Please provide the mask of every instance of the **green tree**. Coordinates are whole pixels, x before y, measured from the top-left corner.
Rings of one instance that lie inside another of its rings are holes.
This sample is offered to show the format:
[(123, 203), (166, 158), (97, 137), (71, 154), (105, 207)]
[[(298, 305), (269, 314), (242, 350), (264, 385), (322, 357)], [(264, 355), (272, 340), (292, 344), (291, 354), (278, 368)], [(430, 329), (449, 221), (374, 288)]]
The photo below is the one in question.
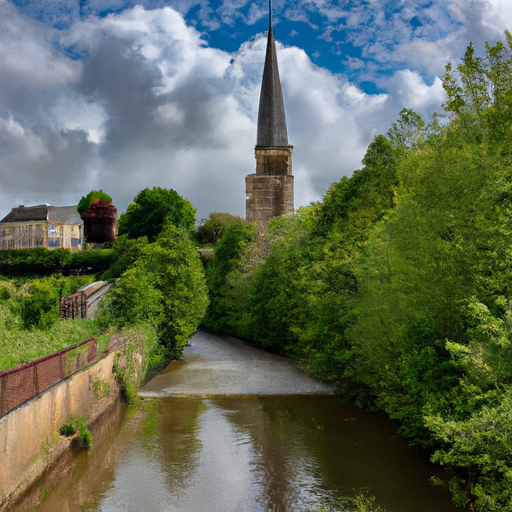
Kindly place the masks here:
[(122, 273), (135, 263), (136, 260), (140, 257), (147, 246), (148, 242), (146, 237), (142, 237), (134, 239), (130, 239), (127, 235), (120, 235), (117, 239), (112, 248), (113, 253), (112, 258), (112, 262), (109, 267), (102, 276), (102, 279), (108, 280), (120, 277)]
[(404, 108), (400, 111), (398, 121), (392, 124), (387, 133), (387, 137), (390, 141), (393, 147), (397, 153), (403, 156), (410, 151), (417, 148), (419, 144), (425, 136), (425, 123), (419, 114), (410, 109)]
[(118, 223), (118, 234), (134, 238), (147, 237), (149, 242), (154, 242), (167, 221), (190, 232), (194, 229), (196, 211), (190, 202), (179, 195), (175, 190), (156, 187), (151, 189), (147, 188), (141, 191), (128, 206), (127, 211), (120, 216)]
[(99, 324), (105, 329), (109, 327), (118, 330), (126, 326), (135, 325), (141, 322), (149, 324), (156, 330), (162, 320), (163, 309), (161, 292), (154, 287), (154, 277), (143, 266), (135, 266), (125, 270), (120, 278), (116, 280), (114, 284), (99, 304), (96, 319)]
[(255, 226), (239, 218), (234, 218), (225, 229), (224, 233), (214, 246), (214, 256), (207, 266), (206, 275), (210, 298), (210, 305), (203, 321), (204, 326), (215, 332), (233, 332), (234, 326), (229, 316), (238, 316), (231, 308), (232, 303), (225, 298), (228, 288), (227, 275), (239, 264), (241, 255), (244, 249), (256, 235)]
[(142, 257), (137, 261), (136, 266), (141, 266), (152, 273), (154, 280), (153, 286), (160, 291), (162, 298), (163, 315), (158, 327), (158, 332), (161, 343), (171, 350), (174, 356), (179, 356), (187, 342), (195, 332), (206, 312), (209, 301), (207, 288), (203, 269), (198, 252), (191, 242), (186, 231), (176, 227), (169, 221), (164, 227), (155, 243), (148, 246)]
[(452, 63), (447, 64), (443, 80), (443, 86), (447, 95), (447, 100), (444, 105), (445, 110), (464, 126), (466, 141), (471, 138), (477, 142), (484, 141), (492, 145), (499, 143), (505, 138), (510, 138), (512, 98), (512, 37), (509, 31), (505, 31), (505, 42), (498, 41), (495, 45), (485, 44), (485, 57), (478, 57), (472, 44), (468, 45), (461, 63), (454, 67)]
[(135, 248), (139, 256), (114, 284), (101, 305), (98, 320), (102, 325), (113, 325), (117, 328), (142, 322), (150, 324), (156, 331), (161, 345), (165, 346), (172, 357), (179, 357), (187, 341), (192, 337), (205, 313), (208, 303), (208, 297), (203, 268), (198, 254), (185, 229), (176, 227), (169, 220), (164, 226), (155, 242), (151, 244), (143, 244)]
[(81, 217), (86, 212), (94, 201), (105, 202), (112, 203), (112, 198), (106, 193), (102, 190), (97, 191), (93, 190), (86, 195), (81, 198), (77, 206), (77, 210)]
[[(446, 467), (452, 475), (451, 486), (455, 502), (477, 512), (510, 512), (512, 508), (512, 474), (510, 464), (512, 452), (512, 439), (511, 435), (512, 425), (512, 390), (508, 385), (499, 403), (492, 400), (465, 420), (455, 420), (437, 415), (427, 416), (426, 421), (429, 428), (433, 431), (441, 445), (433, 455), (432, 460)], [(464, 479), (460, 478), (461, 473), (465, 475)]]
[(394, 191), (397, 184), (397, 154), (390, 141), (382, 135), (378, 135), (370, 144), (363, 160), (364, 167), (360, 170), (356, 170), (350, 178), (345, 177), (330, 187), (314, 214), (317, 216), (315, 233), (324, 235), (334, 230), (340, 232), (347, 232), (346, 236), (358, 239), (365, 238), (366, 229), (373, 223), (379, 220), (393, 205)]
[(242, 220), (240, 217), (232, 215), (228, 213), (218, 212), (213, 212), (209, 214), (208, 218), (203, 218), (198, 226), (196, 236), (197, 236), (197, 240), (200, 246), (215, 244), (224, 234), (227, 228), (232, 224), (237, 223)]
[(308, 242), (308, 232), (306, 226), (309, 220), (308, 212), (303, 209), (294, 214), (274, 218), (268, 223), (264, 237), (264, 248), (261, 263), (256, 266), (252, 275), (248, 301), (251, 317), (250, 329), (253, 340), (266, 349), (290, 355), (294, 352), (297, 339), (294, 329), (299, 322), (304, 310), (300, 303), (303, 298), (301, 273), (303, 266), (308, 265), (308, 260), (304, 257), (303, 250)]

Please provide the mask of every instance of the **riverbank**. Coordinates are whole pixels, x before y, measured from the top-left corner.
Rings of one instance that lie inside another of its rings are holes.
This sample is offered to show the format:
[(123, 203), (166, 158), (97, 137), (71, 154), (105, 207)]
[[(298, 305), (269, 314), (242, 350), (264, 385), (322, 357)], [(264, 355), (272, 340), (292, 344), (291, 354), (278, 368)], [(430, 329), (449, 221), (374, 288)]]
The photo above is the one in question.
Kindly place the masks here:
[(116, 409), (123, 397), (130, 393), (134, 394), (144, 376), (147, 365), (146, 356), (147, 348), (144, 333), (136, 329), (125, 332), (126, 337), (118, 339), (117, 347), (112, 351), (103, 353), (99, 361), (53, 386), (32, 400), (0, 419), (0, 438), (2, 442), (0, 449), (0, 511), (16, 510), (16, 504), (31, 487), (48, 474), (66, 453), (79, 448), (74, 437), (65, 437), (59, 434), (59, 428), (71, 419), (80, 419), (89, 428)]

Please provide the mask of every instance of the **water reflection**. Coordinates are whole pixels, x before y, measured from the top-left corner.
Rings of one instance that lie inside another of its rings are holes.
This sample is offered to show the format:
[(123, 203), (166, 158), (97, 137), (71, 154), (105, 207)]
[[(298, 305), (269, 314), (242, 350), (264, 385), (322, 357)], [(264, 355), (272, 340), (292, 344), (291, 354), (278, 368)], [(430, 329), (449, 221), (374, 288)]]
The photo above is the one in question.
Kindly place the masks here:
[(81, 449), (73, 449), (66, 451), (62, 457), (53, 465), (49, 465), (42, 479), (35, 484), (11, 509), (16, 512), (72, 512), (94, 510), (94, 498), (98, 491), (110, 485), (115, 475), (116, 465), (120, 452), (130, 438), (130, 433), (125, 431), (122, 426), (130, 425), (131, 421), (127, 417), (127, 408), (124, 402), (118, 400), (109, 412), (108, 418), (100, 419), (90, 429), (94, 441), (94, 446), (91, 452)]
[(448, 512), (456, 510), (450, 503), (449, 495), (428, 484), (433, 468), (420, 454), (409, 448), (404, 440), (395, 436), (395, 427), (384, 416), (364, 414), (356, 408), (341, 406), (335, 396), (251, 396), (203, 399), (187, 398), (165, 398), (153, 401), (139, 432), (118, 461), (115, 476), (110, 487), (103, 495), (97, 510), (102, 512), (125, 511), (181, 511), (186, 512), (217, 511), (309, 511), (324, 506), (333, 510), (343, 510), (343, 499), (364, 489), (376, 497), (377, 504), (392, 512)]

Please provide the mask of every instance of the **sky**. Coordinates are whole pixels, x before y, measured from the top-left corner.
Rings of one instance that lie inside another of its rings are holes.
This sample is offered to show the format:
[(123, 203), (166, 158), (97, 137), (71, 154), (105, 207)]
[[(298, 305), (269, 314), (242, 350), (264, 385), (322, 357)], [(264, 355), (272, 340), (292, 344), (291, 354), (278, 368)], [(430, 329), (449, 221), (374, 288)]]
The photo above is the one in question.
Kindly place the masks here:
[[(255, 172), (256, 121), (268, 26), (268, 0), (140, 0), (0, 0), (0, 219), (17, 205), (74, 205), (92, 189), (102, 189), (110, 195), (120, 214), (142, 189), (156, 187), (172, 188), (195, 205), (198, 220), (215, 211), (245, 216), (245, 175)], [(481, 53), (485, 43), (504, 39), (504, 29), (512, 29), (512, 2), (507, 0), (273, 0), (272, 14), (290, 143), (294, 146), (295, 207), (321, 200), (330, 185), (359, 168), (368, 145), (376, 135), (386, 132), (404, 107), (414, 109), (428, 121), (433, 112), (442, 110), (444, 94), (440, 78), (448, 61), (458, 64), (470, 40)]]

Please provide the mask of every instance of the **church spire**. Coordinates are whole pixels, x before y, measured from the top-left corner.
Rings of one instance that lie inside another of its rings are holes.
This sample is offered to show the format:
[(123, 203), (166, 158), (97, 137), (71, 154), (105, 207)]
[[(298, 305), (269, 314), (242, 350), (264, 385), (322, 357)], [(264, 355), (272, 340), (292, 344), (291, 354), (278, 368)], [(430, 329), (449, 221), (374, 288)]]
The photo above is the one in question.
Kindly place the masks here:
[(271, 0), (269, 0), (269, 30), (260, 98), (257, 131), (257, 143), (255, 147), (256, 173), (247, 175), (245, 180), (246, 186), (246, 220), (255, 221), (262, 225), (277, 216), (293, 212), (294, 208), (294, 177), (292, 173), (292, 159), (293, 147), (288, 142), (284, 104), (279, 75), (276, 50), (272, 24), (272, 11)]
[(271, 0), (269, 0), (269, 27), (267, 45), (263, 76), (260, 97), (257, 133), (257, 146), (265, 146), (269, 147), (280, 146), (288, 146), (288, 140), (284, 104), (279, 74), (275, 41), (274, 39), (272, 23), (272, 11)]

